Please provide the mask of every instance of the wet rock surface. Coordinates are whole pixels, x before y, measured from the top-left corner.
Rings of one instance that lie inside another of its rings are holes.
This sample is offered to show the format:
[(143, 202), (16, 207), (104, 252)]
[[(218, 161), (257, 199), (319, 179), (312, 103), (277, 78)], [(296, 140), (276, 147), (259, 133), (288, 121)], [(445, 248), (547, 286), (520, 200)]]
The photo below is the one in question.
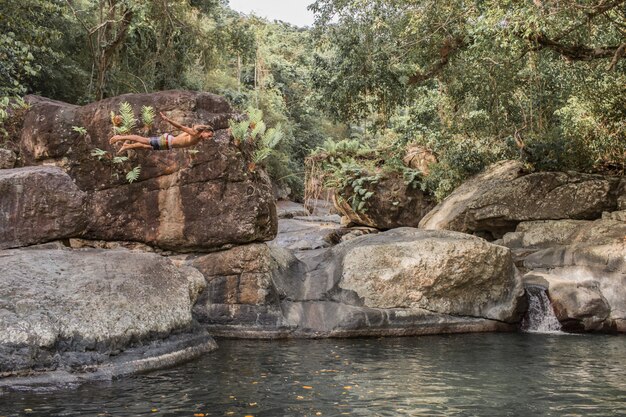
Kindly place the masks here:
[(602, 219), (591, 221), (546, 221), (521, 223), (515, 232), (504, 235), (503, 244), (511, 247), (517, 259), (517, 263), (526, 274), (524, 279), (545, 286), (557, 316), (566, 331), (591, 331), (622, 332), (626, 331), (626, 221), (613, 220), (616, 216), (607, 215)]

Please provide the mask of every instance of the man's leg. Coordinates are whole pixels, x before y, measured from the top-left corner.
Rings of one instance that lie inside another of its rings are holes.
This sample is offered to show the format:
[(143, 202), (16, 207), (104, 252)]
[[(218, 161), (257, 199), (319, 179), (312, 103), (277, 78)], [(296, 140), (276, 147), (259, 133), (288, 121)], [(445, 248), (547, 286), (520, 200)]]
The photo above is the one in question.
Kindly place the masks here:
[(147, 145), (142, 143), (135, 143), (131, 144), (124, 144), (117, 153), (121, 153), (127, 150), (138, 149), (153, 149), (151, 145)]
[(137, 135), (114, 135), (110, 140), (110, 144), (113, 144), (122, 141), (130, 140), (130, 141), (148, 145), (150, 144), (150, 139), (148, 138)]

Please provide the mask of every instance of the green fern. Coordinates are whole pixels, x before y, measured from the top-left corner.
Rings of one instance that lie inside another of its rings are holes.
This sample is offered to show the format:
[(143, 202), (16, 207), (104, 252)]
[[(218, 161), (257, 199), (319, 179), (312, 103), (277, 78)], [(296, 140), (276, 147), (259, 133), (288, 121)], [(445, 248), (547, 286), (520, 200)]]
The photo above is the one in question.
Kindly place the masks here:
[(112, 161), (116, 164), (120, 164), (124, 162), (128, 161), (129, 158), (125, 156), (115, 156)]
[(255, 125), (261, 122), (262, 122), (263, 116), (263, 110), (250, 107), (247, 109), (247, 113), (249, 118), (249, 124), (251, 125)]
[(100, 159), (105, 156), (108, 155), (108, 152), (103, 150), (99, 148), (96, 148), (91, 151), (91, 156), (97, 157)]
[(126, 180), (130, 183), (132, 183), (138, 179), (140, 175), (141, 171), (141, 167), (142, 166), (138, 165), (126, 174)]
[(281, 128), (281, 125), (277, 125), (275, 128), (271, 128), (266, 131), (263, 137), (262, 142), (263, 146), (267, 148), (273, 149), (280, 143), (284, 136), (284, 134)]
[(144, 125), (144, 126), (148, 127), (152, 126), (156, 117), (155, 109), (151, 106), (142, 106), (141, 118)]
[(87, 134), (87, 130), (83, 127), (77, 126), (72, 126), (72, 130), (78, 133), (83, 136)]
[(261, 120), (257, 122), (256, 123), (248, 139), (254, 141), (256, 140), (264, 134), (267, 128), (265, 123)]
[(229, 125), (231, 132), (234, 138), (241, 142), (243, 142), (247, 140), (248, 131), (250, 126), (250, 122), (246, 120), (245, 121), (237, 122), (230, 120)]
[(122, 121), (121, 126), (117, 128), (117, 133), (126, 134), (130, 133), (135, 128), (137, 121), (134, 116), (134, 112), (131, 105), (127, 102), (122, 102), (120, 105), (120, 114)]

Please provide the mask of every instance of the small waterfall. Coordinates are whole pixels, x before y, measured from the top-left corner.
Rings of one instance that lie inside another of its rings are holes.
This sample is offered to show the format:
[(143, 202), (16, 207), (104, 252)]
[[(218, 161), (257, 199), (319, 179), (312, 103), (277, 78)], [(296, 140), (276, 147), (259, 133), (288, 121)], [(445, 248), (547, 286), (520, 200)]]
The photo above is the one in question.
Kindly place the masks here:
[(546, 291), (542, 286), (526, 286), (526, 291), (528, 302), (528, 310), (522, 322), (522, 330), (527, 332), (548, 333), (561, 332), (561, 325), (556, 317), (550, 301), (547, 296)]

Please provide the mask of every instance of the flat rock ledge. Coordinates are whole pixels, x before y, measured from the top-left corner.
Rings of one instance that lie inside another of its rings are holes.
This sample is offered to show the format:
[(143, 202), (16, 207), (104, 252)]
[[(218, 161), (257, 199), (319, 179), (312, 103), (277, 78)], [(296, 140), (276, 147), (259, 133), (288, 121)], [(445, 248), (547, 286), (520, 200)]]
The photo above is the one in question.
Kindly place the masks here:
[(49, 244), (29, 248), (0, 251), (0, 390), (31, 386), (64, 383), (70, 384), (88, 380), (108, 379), (169, 366), (197, 357), (216, 348), (216, 344), (206, 331), (193, 320), (191, 308), (206, 285), (203, 277), (197, 270), (175, 265), (171, 260), (156, 254), (125, 250), (71, 249), (58, 245)]
[(171, 367), (189, 361), (196, 359), (216, 349), (218, 343), (204, 330), (200, 330), (196, 333), (174, 336), (139, 347), (128, 349), (120, 355), (113, 357), (108, 361), (101, 364), (86, 366), (76, 370), (59, 370), (44, 372), (34, 372), (15, 374), (0, 374), (0, 395), (5, 391), (18, 391), (44, 389), (49, 392), (50, 387), (57, 389), (71, 388), (87, 382), (108, 381), (128, 376)]

